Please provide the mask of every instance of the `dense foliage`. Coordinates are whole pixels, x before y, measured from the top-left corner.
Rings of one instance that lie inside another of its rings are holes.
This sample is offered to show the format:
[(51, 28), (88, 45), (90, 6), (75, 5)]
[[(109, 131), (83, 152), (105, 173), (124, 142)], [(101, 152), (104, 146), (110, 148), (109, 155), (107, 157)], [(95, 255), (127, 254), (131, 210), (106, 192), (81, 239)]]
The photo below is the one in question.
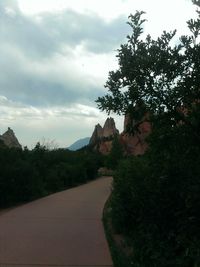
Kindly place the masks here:
[(74, 152), (64, 149), (49, 150), (44, 146), (42, 146), (38, 143), (33, 150), (23, 149), (25, 150), (17, 149), (10, 149), (2, 145), (0, 147), (0, 208), (9, 206), (18, 203), (31, 200), (55, 192), (83, 183), (96, 177), (98, 168), (101, 164), (101, 158), (99, 155), (87, 150), (85, 150)]
[[(173, 41), (176, 32), (164, 33), (155, 41), (148, 35), (146, 39), (142, 38), (143, 12), (138, 12), (134, 15), (131, 14), (129, 23), (133, 31), (126, 44), (122, 45), (118, 51), (119, 69), (110, 73), (106, 86), (108, 90), (108, 94), (96, 100), (100, 109), (129, 115), (139, 120), (145, 117), (149, 119), (152, 125), (152, 132), (148, 140), (149, 148), (145, 155), (127, 160), (121, 163), (114, 178), (112, 197), (111, 201), (112, 213), (112, 222), (116, 231), (125, 235), (133, 251), (129, 254), (132, 261), (132, 266), (139, 267), (170, 267), (174, 266), (189, 267), (200, 267), (200, 100), (200, 46), (199, 41), (200, 25), (199, 12), (197, 19), (188, 21), (188, 26), (191, 31), (191, 36), (183, 36), (178, 40)], [(133, 133), (137, 130), (138, 124), (132, 124), (129, 129)], [(200, 1), (194, 1), (197, 5)]]
[(123, 157), (123, 148), (119, 140), (119, 138), (116, 134), (113, 139), (112, 141), (112, 145), (110, 153), (106, 156), (104, 156), (104, 165), (109, 169), (115, 170), (117, 167), (120, 161)]

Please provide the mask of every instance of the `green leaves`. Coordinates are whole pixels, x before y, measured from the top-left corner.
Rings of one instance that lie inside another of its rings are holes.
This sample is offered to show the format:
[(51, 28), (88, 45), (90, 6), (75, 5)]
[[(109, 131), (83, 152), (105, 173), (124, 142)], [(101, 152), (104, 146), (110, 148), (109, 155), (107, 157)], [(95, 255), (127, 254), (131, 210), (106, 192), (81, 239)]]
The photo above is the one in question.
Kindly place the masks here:
[[(149, 149), (145, 155), (128, 160), (121, 163), (114, 178), (112, 200), (112, 217), (115, 230), (127, 236), (133, 252), (130, 256), (135, 266), (142, 267), (148, 266), (163, 267), (179, 266), (184, 267), (195, 267), (200, 266), (200, 233), (199, 228), (200, 216), (199, 212), (200, 208), (200, 86), (200, 43), (199, 45), (200, 22), (199, 18), (188, 20), (188, 26), (192, 34), (188, 36), (181, 36), (179, 40), (175, 39), (176, 31), (168, 32), (163, 32), (161, 36), (154, 40), (148, 34), (146, 38), (142, 38), (144, 20), (142, 18), (144, 12), (137, 12), (129, 17), (129, 24), (133, 31), (132, 35), (128, 36), (126, 44), (121, 45), (117, 55), (119, 66), (118, 70), (110, 73), (107, 83), (108, 93), (97, 101), (100, 109), (129, 115), (131, 121), (129, 131), (135, 134), (137, 123), (133, 126), (133, 119), (140, 123), (144, 118), (151, 121), (152, 131), (148, 139)], [(199, 1), (192, 1), (200, 7)]]
[(200, 19), (188, 21), (188, 26), (193, 36), (181, 36), (179, 43), (173, 41), (176, 35), (176, 30), (169, 32), (164, 31), (161, 36), (154, 40), (149, 35), (142, 39), (143, 27), (146, 20), (141, 17), (146, 13), (137, 11), (134, 15), (130, 14), (128, 23), (132, 29), (132, 34), (127, 36), (127, 42), (119, 47), (117, 56), (119, 66), (118, 70), (110, 72), (105, 87), (108, 88), (108, 94), (97, 99), (97, 104), (100, 109), (106, 111), (107, 113), (114, 112), (118, 114), (125, 114), (130, 110), (136, 106), (138, 102), (142, 100), (150, 111), (156, 115), (167, 111), (173, 117), (169, 117), (169, 122), (175, 119), (179, 117), (175, 115), (179, 106), (184, 104), (185, 108), (198, 97), (197, 90), (200, 83), (199, 73), (200, 69), (200, 49), (197, 43), (200, 29)]
[(200, 1), (198, 0), (192, 0), (193, 4), (194, 4), (200, 7)]
[(129, 18), (129, 22), (128, 20), (127, 24), (130, 25), (133, 31), (132, 35), (130, 37), (129, 35), (127, 36), (128, 42), (132, 45), (134, 50), (136, 49), (136, 44), (137, 44), (139, 40), (138, 40), (140, 36), (143, 32), (142, 24), (146, 21), (145, 19), (141, 19), (142, 15), (146, 13), (144, 11), (138, 12), (140, 11), (136, 11), (135, 15), (130, 14), (128, 18)]
[(7, 207), (25, 201), (29, 201), (42, 196), (68, 188), (95, 178), (97, 174), (97, 171), (101, 164), (101, 157), (97, 154), (86, 150), (80, 151), (69, 151), (65, 149), (59, 149), (49, 150), (37, 143), (36, 147), (32, 150), (10, 149), (4, 146), (0, 147), (0, 208)]
[(194, 45), (196, 44), (196, 40), (200, 32), (200, 21), (199, 19), (193, 20), (195, 19), (191, 19), (186, 23), (188, 24), (188, 28), (189, 28), (193, 35), (193, 37), (192, 37)]
[[(178, 71), (177, 66), (178, 59), (173, 59), (173, 50), (169, 45), (170, 42), (175, 35), (175, 31), (169, 33), (163, 32), (162, 36), (155, 40), (153, 40), (149, 34), (144, 42), (141, 38), (141, 35), (143, 31), (142, 25), (146, 20), (141, 18), (144, 12), (139, 12), (137, 11), (135, 15), (130, 15), (128, 24), (130, 25), (133, 31), (132, 35), (127, 36), (127, 44), (121, 45), (117, 56), (119, 64), (119, 69), (114, 72), (110, 72), (106, 86), (108, 88), (109, 94), (104, 97), (97, 98), (98, 107), (103, 110), (109, 111), (113, 111), (119, 114), (126, 113), (130, 106), (136, 106), (138, 101), (142, 100), (146, 102), (147, 106), (154, 107), (155, 103), (163, 101), (163, 93), (159, 94), (159, 88), (166, 84), (175, 78), (177, 74), (172, 74)], [(174, 54), (178, 57), (177, 49), (175, 49)], [(174, 62), (174, 68), (172, 62)]]

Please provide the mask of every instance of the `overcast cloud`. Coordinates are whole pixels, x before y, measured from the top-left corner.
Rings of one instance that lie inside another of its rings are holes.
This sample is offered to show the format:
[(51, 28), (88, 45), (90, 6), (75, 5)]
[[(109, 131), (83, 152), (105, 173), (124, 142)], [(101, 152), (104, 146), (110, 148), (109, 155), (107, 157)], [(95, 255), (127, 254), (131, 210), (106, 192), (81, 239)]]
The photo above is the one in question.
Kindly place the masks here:
[[(91, 102), (92, 104), (101, 91), (102, 84), (91, 75), (84, 72), (84, 67), (88, 65), (87, 61), (95, 57), (101, 57), (101, 54), (113, 52), (127, 31), (124, 16), (107, 23), (97, 16), (80, 14), (71, 10), (65, 10), (61, 13), (45, 13), (38, 16), (29, 18), (21, 13), (17, 6), (8, 6), (4, 0), (5, 5), (1, 4), (0, 9), (0, 18), (2, 22), (0, 30), (0, 51), (1, 55), (0, 68), (1, 69), (0, 82), (1, 93), (5, 96), (12, 100), (32, 105), (58, 105)], [(86, 58), (80, 62), (84, 54)], [(79, 71), (76, 70), (79, 66)]]
[[(59, 146), (67, 146), (77, 139), (91, 135), (95, 124), (104, 122), (106, 115), (99, 112), (95, 106), (95, 99), (106, 91), (104, 86), (109, 71), (117, 68), (116, 50), (125, 39), (130, 30), (126, 23), (129, 13), (134, 13), (136, 9), (145, 10), (150, 14), (150, 26), (144, 28), (153, 35), (160, 33), (162, 25), (166, 26), (161, 30), (178, 28), (179, 30), (186, 29), (182, 25), (190, 16), (185, 16), (194, 13), (194, 8), (189, 0), (179, 0), (175, 3), (171, 0), (167, 2), (162, 6), (158, 0), (147, 1), (143, 0), (114, 0), (100, 1), (80, 0), (69, 1), (57, 0), (25, 0), (5, 0), (0, 2), (0, 135), (9, 126), (15, 131), (20, 142), (24, 145), (32, 146), (43, 137), (47, 139), (55, 139)], [(122, 130), (123, 119), (116, 118), (118, 127)], [(168, 22), (163, 14), (167, 11), (171, 10)], [(176, 6), (178, 2), (182, 16), (178, 17)], [(160, 10), (155, 8), (166, 8), (165, 12)]]

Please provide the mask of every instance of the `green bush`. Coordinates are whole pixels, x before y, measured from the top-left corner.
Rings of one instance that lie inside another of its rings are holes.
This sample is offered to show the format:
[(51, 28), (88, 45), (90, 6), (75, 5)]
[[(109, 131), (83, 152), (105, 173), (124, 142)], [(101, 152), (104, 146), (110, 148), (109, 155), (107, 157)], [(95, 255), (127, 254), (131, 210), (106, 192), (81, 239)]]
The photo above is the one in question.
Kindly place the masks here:
[[(177, 154), (177, 149), (166, 147), (161, 152), (157, 151), (156, 155), (154, 151), (149, 152), (148, 155), (127, 160), (121, 163), (114, 178), (111, 202), (112, 210), (112, 221), (115, 231), (122, 234), (126, 237), (128, 243), (133, 249), (132, 260), (137, 267), (144, 267), (148, 266), (163, 267), (173, 266), (192, 267), (200, 266), (200, 234), (199, 230), (200, 214), (200, 178), (200, 169), (199, 165), (200, 159), (200, 154), (192, 148), (188, 155), (182, 154)], [(177, 140), (176, 145), (180, 142)], [(180, 146), (180, 150), (184, 148)]]
[(97, 174), (97, 171), (101, 164), (101, 156), (88, 150), (84, 150), (75, 152), (69, 151), (65, 149), (59, 149), (50, 151), (44, 146), (42, 146), (38, 142), (34, 150), (23, 149), (25, 150), (17, 149), (10, 149), (4, 146), (0, 146), (0, 207), (7, 207), (22, 202), (27, 201), (52, 193), (69, 188), (95, 178)]

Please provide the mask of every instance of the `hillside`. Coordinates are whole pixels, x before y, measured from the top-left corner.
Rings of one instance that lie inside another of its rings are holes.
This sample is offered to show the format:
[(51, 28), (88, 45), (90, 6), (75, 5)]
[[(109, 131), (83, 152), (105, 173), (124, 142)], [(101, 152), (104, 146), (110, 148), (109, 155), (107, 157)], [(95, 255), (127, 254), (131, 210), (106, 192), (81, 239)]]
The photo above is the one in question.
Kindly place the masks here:
[(90, 138), (88, 137), (84, 138), (78, 140), (68, 147), (69, 150), (74, 151), (75, 151), (83, 147), (88, 145), (89, 143)]

